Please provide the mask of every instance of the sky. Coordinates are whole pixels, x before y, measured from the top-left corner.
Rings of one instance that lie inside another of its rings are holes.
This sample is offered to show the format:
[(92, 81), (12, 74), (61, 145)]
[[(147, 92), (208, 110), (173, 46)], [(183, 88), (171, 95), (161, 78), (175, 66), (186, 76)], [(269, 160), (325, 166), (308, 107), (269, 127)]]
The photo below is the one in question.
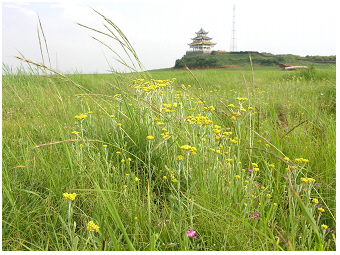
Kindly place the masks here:
[[(173, 67), (176, 60), (182, 58), (199, 29), (203, 28), (216, 44), (213, 50), (221, 50), (230, 51), (233, 21), (233, 7), (235, 3), (235, 32), (238, 51), (256, 51), (276, 54), (315, 55), (327, 56), (336, 54), (336, 31), (337, 23), (336, 0), (311, 1), (301, 0), (270, 1), (222, 0), (113, 0), (97, 2), (71, 1), (53, 2), (2, 2), (2, 62), (15, 69), (23, 63), (19, 60), (12, 57), (21, 53), (28, 59), (43, 64), (39, 43), (38, 34), (39, 16), (47, 43), (52, 68), (64, 73), (72, 73), (76, 71), (84, 73), (108, 73), (111, 67), (117, 71), (128, 71), (116, 59), (116, 55), (105, 46), (91, 37), (96, 37), (117, 53), (128, 62), (128, 58), (119, 43), (113, 39), (82, 27), (75, 23), (80, 23), (103, 32), (110, 33), (105, 27), (103, 18), (93, 11), (92, 8), (104, 15), (119, 27), (124, 33), (135, 50), (140, 60), (147, 70)], [(46, 49), (43, 45), (44, 63), (49, 66)], [(39, 38), (43, 41), (42, 33)]]

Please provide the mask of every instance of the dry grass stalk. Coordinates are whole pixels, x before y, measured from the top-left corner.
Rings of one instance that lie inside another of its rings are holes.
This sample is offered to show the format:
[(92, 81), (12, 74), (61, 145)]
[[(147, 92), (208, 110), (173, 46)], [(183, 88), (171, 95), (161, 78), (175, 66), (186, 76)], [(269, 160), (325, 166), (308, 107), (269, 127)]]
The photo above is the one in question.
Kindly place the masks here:
[[(79, 139), (70, 139), (72, 140), (56, 141), (52, 142), (39, 145), (37, 145), (34, 147), (32, 148), (34, 149), (43, 147), (57, 144), (69, 142), (76, 142), (83, 141), (85, 140)], [(93, 142), (104, 142), (100, 140), (93, 140), (89, 139), (91, 140), (87, 140), (85, 141)]]

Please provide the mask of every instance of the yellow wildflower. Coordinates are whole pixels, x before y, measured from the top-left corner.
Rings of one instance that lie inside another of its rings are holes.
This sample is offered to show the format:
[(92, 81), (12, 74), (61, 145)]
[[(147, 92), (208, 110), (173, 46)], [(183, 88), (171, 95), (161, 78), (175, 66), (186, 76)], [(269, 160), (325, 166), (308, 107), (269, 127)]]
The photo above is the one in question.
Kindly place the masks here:
[(184, 160), (184, 156), (183, 155), (179, 155), (177, 158), (178, 161), (183, 161)]
[(70, 194), (66, 193), (63, 193), (63, 197), (67, 200), (68, 199), (72, 201), (74, 201), (76, 196), (78, 195), (75, 193)]
[(302, 177), (301, 179), (301, 183), (302, 182), (308, 183), (308, 179)]
[(311, 178), (307, 178), (308, 182), (309, 183), (311, 183), (315, 182), (315, 179)]
[(94, 221), (90, 221), (87, 225), (87, 230), (91, 232), (98, 232), (100, 227), (97, 225), (92, 222)]

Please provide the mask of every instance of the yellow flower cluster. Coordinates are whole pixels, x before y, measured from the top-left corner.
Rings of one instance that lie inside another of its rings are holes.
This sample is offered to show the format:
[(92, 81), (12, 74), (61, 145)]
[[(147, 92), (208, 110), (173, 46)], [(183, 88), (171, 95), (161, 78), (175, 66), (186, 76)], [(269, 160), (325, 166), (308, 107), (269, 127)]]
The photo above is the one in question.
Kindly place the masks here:
[(163, 88), (171, 85), (175, 78), (171, 79), (173, 80), (157, 80), (151, 79), (150, 81), (144, 82), (146, 80), (142, 79), (138, 79), (133, 81), (133, 85), (132, 86), (134, 89), (139, 90), (143, 93), (147, 93), (151, 91), (155, 91), (161, 88)]
[(218, 149), (216, 150), (212, 148), (209, 148), (209, 151), (212, 151), (218, 154), (222, 154), (221, 150)]
[(163, 110), (167, 113), (171, 113), (176, 111), (176, 110), (172, 108), (177, 108), (178, 104), (176, 103), (172, 103), (174, 104), (164, 104), (161, 106), (166, 107), (161, 109)]
[(175, 178), (174, 171), (175, 170), (170, 169), (170, 173), (172, 181), (172, 182), (176, 183), (179, 181)]
[(202, 126), (206, 125), (213, 124), (213, 121), (207, 119), (209, 118), (205, 116), (201, 116), (199, 113), (196, 117), (192, 116), (189, 116), (187, 120), (190, 124), (194, 124), (195, 123), (199, 125), (204, 125)]
[(313, 203), (318, 204), (319, 203), (318, 199), (314, 198), (312, 201)]
[(166, 133), (161, 133), (162, 138), (165, 139), (169, 137), (169, 132), (164, 132)]
[(179, 155), (178, 157), (177, 155), (177, 160), (179, 161), (183, 161), (184, 160), (184, 156), (183, 155)]
[(301, 182), (307, 183), (311, 183), (315, 182), (315, 179), (311, 178), (301, 178)]
[(74, 201), (77, 195), (76, 193), (69, 194), (67, 193), (63, 193), (63, 197), (67, 200), (68, 199), (72, 201)]
[(203, 107), (203, 111), (214, 111), (215, 110), (214, 106), (209, 106), (211, 107)]
[(87, 230), (91, 232), (98, 232), (100, 227), (97, 225), (93, 223), (95, 222), (91, 221), (87, 224)]
[(310, 161), (307, 159), (302, 158), (298, 158), (294, 160), (296, 161), (294, 162), (301, 163), (306, 163)]
[(255, 172), (259, 171), (258, 165), (256, 163), (252, 163), (253, 169), (254, 173)]
[(249, 99), (247, 98), (237, 97), (236, 99), (242, 102), (243, 101), (247, 101)]
[(188, 145), (184, 145), (180, 147), (182, 149), (192, 153), (192, 155), (196, 155), (197, 153), (196, 154), (197, 149), (194, 147)]
[(204, 104), (205, 102), (206, 101), (202, 101), (200, 100), (194, 103), (199, 104)]
[(238, 138), (236, 137), (233, 138), (235, 139), (231, 139), (230, 137), (230, 141), (234, 144), (236, 144), (238, 142)]
[(214, 126), (213, 131), (215, 134), (219, 134), (221, 132), (220, 128), (221, 130), (221, 126), (215, 125)]
[(81, 121), (85, 119), (86, 117), (87, 119), (87, 115), (85, 114), (79, 114), (81, 115), (77, 115), (74, 117), (76, 120), (80, 120)]

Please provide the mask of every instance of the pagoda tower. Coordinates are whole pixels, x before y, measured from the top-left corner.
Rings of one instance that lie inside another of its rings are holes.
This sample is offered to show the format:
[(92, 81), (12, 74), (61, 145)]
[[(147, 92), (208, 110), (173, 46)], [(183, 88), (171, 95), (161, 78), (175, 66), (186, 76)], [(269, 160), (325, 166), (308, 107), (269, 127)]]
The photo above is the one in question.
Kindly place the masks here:
[(216, 43), (213, 43), (209, 41), (213, 38), (211, 38), (207, 36), (208, 32), (204, 31), (202, 28), (197, 32), (196, 33), (196, 37), (191, 39), (194, 41), (188, 45), (190, 46), (190, 50), (186, 52), (186, 56), (206, 55), (210, 55), (212, 51), (212, 49)]

